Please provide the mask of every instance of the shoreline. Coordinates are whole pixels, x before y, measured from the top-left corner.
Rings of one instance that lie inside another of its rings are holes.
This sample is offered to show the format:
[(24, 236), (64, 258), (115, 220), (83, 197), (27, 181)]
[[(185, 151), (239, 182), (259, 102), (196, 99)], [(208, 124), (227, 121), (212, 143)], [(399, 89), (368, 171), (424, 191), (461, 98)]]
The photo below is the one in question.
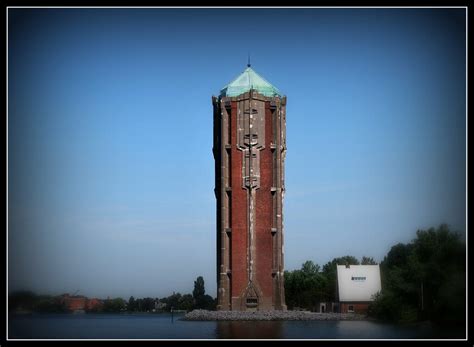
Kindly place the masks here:
[(321, 313), (302, 311), (256, 311), (252, 312), (244, 311), (218, 311), (194, 310), (188, 313), (180, 320), (191, 321), (283, 321), (322, 320), (338, 321), (345, 320), (369, 320), (365, 315), (350, 313)]

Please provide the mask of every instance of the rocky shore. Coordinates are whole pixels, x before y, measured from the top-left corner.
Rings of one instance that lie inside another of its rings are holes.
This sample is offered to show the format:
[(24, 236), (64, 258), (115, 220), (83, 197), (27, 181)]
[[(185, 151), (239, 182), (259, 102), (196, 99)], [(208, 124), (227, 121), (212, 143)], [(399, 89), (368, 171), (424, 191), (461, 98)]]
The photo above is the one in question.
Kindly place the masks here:
[(366, 320), (366, 316), (352, 313), (319, 313), (303, 311), (258, 311), (254, 312), (236, 311), (218, 311), (194, 310), (185, 315), (181, 320), (198, 321), (234, 321), (238, 320), (247, 321), (264, 321), (287, 320)]

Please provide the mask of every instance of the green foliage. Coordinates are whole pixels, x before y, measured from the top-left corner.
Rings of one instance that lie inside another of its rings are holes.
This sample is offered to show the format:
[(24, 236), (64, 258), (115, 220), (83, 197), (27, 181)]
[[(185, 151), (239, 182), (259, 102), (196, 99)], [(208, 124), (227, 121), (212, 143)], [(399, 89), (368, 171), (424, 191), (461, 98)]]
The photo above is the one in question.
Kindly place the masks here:
[(54, 297), (49, 295), (39, 295), (33, 307), (33, 310), (37, 312), (51, 313), (55, 313), (68, 312), (68, 310), (66, 306), (61, 301), (58, 297)]
[(113, 312), (114, 313), (124, 311), (126, 307), (126, 303), (124, 299), (120, 298), (115, 298), (113, 299), (108, 299), (104, 301), (103, 310), (103, 312), (111, 313)]
[(147, 312), (152, 312), (155, 307), (155, 299), (154, 299), (150, 297), (147, 297), (142, 299), (142, 303), (141, 305), (142, 311)]
[(401, 314), (400, 310), (402, 303), (399, 297), (393, 294), (391, 291), (386, 290), (382, 293), (379, 293), (374, 296), (374, 301), (369, 305), (368, 310), (368, 315), (379, 319), (385, 321), (396, 321), (400, 320)]
[(310, 261), (306, 261), (299, 270), (289, 271), (285, 271), (284, 275), (285, 291), (285, 300), (287, 305), (290, 309), (297, 307), (311, 310), (315, 310), (318, 303), (328, 301), (335, 301), (336, 289), (336, 266), (342, 264), (358, 264), (358, 260), (351, 256), (346, 256), (341, 258), (335, 258), (324, 266), (322, 273), (320, 266)]
[(127, 310), (131, 312), (137, 311), (138, 307), (137, 306), (137, 302), (133, 296), (132, 295), (129, 299), (127, 307)]
[(319, 271), (320, 269), (319, 265), (315, 264), (311, 261), (307, 261), (302, 265), (301, 270), (306, 276), (312, 276), (316, 275)]
[(9, 295), (8, 302), (9, 310), (12, 311), (21, 310), (32, 311), (37, 300), (37, 295), (30, 291), (17, 291), (13, 292)]
[(179, 307), (179, 303), (181, 299), (182, 295), (178, 292), (179, 293), (174, 293), (170, 296), (161, 300), (165, 303), (166, 303), (166, 309), (169, 311), (173, 310), (182, 309)]
[(380, 319), (392, 321), (398, 321), (429, 320), (445, 324), (463, 324), (465, 320), (465, 277), (466, 273), (465, 262), (466, 246), (459, 234), (450, 231), (447, 225), (441, 225), (436, 229), (418, 230), (415, 239), (409, 244), (398, 244), (393, 246), (381, 264), (382, 280), (383, 291), (371, 305), (369, 314)]
[(197, 301), (195, 306), (199, 309), (199, 308), (209, 310), (215, 310), (216, 308), (215, 300), (210, 296), (206, 294), (206, 295), (203, 296)]
[(215, 310), (216, 307), (214, 299), (210, 296), (205, 294), (205, 286), (203, 277), (199, 276), (194, 283), (193, 297), (194, 301), (194, 308), (201, 309), (211, 310)]
[(51, 313), (68, 312), (65, 306), (58, 297), (54, 297), (49, 295), (38, 295), (30, 291), (17, 291), (9, 294), (9, 311), (19, 311), (40, 312)]
[(194, 283), (193, 298), (197, 301), (205, 295), (205, 289), (204, 280), (202, 276), (199, 276)]
[(361, 265), (377, 265), (377, 262), (371, 257), (367, 257), (363, 256), (361, 261)]
[(181, 296), (179, 300), (178, 299), (177, 309), (182, 310), (190, 311), (193, 310), (194, 306), (194, 299), (192, 295), (190, 294), (186, 294), (182, 296)]

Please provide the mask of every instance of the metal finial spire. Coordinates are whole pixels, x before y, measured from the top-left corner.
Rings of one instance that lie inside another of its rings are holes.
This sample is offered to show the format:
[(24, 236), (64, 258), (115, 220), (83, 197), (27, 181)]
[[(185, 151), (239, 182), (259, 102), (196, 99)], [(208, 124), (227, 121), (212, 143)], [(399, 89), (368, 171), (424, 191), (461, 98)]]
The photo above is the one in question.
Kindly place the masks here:
[(250, 53), (248, 53), (248, 62), (247, 67), (250, 67), (251, 66), (250, 61)]

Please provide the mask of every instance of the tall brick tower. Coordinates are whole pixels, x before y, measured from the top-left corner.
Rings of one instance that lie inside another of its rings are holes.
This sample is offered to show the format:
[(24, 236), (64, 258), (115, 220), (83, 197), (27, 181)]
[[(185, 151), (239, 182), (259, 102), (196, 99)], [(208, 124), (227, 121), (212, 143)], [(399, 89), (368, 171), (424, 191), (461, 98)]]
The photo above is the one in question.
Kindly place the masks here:
[(222, 89), (219, 96), (212, 98), (214, 111), (214, 134), (213, 151), (215, 159), (215, 192), (217, 203), (217, 262), (218, 310), (286, 310), (284, 294), (283, 230), (284, 162), (286, 150), (286, 97), (251, 68), (249, 63), (244, 72)]

